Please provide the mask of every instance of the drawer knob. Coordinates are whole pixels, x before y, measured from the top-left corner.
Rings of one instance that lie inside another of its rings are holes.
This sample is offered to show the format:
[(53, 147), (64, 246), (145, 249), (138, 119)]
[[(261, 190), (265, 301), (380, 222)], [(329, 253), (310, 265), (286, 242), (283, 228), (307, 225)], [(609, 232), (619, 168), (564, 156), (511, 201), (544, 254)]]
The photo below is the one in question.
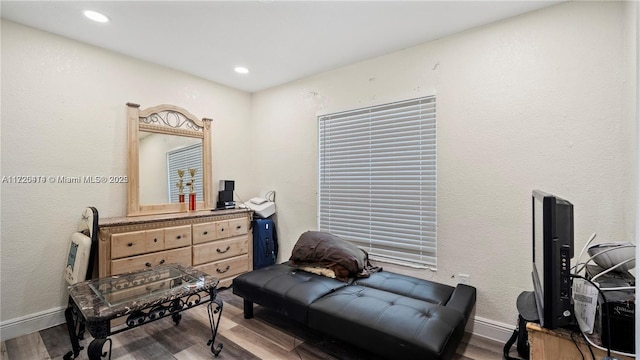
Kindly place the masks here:
[(179, 235), (175, 238), (180, 239), (181, 239), (181, 235)]
[(203, 235), (207, 235), (208, 233), (208, 231), (204, 231), (203, 234)]
[(222, 249), (218, 248), (215, 250), (219, 253), (225, 253), (229, 251), (230, 249), (230, 247), (229, 244), (225, 250), (220, 250)]
[(157, 242), (158, 241), (157, 238), (154, 238), (154, 242)]
[(128, 247), (132, 247), (133, 245), (133, 243), (131, 242), (127, 244)]
[(221, 228), (221, 232), (225, 231), (224, 230), (224, 228)]
[(224, 273), (228, 271), (230, 268), (230, 267), (228, 264), (225, 270), (221, 270), (218, 268), (217, 267), (216, 272), (220, 273)]
[(165, 263), (165, 259), (161, 259), (162, 260), (158, 263), (162, 264)]
[(153, 265), (149, 262), (148, 262), (146, 263), (145, 264), (146, 267), (150, 267)]
[(240, 229), (243, 227), (240, 225), (239, 225), (235, 228)]

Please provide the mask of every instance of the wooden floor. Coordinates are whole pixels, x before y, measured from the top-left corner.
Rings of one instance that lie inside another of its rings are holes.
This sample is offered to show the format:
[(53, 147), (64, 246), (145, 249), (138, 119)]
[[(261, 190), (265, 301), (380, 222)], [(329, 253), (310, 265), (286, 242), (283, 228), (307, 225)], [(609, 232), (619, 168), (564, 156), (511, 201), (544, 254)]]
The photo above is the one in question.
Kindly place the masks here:
[[(253, 319), (244, 319), (242, 312), (242, 299), (232, 294), (230, 288), (220, 292), (219, 296), (224, 302), (223, 314), (216, 342), (222, 343), (224, 347), (217, 359), (282, 359), (305, 360), (322, 359), (371, 360), (376, 358), (375, 354), (365, 353), (358, 349), (309, 330), (302, 325), (291, 321), (276, 313), (256, 305)], [(206, 343), (211, 337), (207, 312), (207, 307), (203, 305), (184, 312), (180, 323), (177, 327), (170, 317), (112, 336), (112, 360), (129, 359), (175, 359), (180, 360), (211, 359), (215, 358)], [(61, 359), (71, 348), (65, 324), (5, 341), (1, 343), (1, 360), (18, 360)], [(463, 340), (454, 359), (459, 360), (467, 360), (502, 359), (502, 344), (467, 334)], [(86, 347), (91, 339), (88, 332), (80, 345)], [(82, 350), (77, 359), (87, 359), (86, 350)]]

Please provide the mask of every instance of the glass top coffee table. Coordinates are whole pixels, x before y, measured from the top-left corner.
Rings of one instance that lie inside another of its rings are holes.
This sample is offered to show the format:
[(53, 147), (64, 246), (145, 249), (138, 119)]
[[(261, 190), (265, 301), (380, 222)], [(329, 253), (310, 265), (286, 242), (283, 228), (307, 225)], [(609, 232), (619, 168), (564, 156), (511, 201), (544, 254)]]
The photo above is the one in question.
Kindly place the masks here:
[[(73, 349), (63, 357), (69, 359), (77, 357), (81, 349), (79, 342), (86, 328), (94, 338), (88, 346), (87, 353), (89, 359), (98, 359), (107, 356), (103, 349), (105, 343), (109, 342), (109, 359), (111, 352), (111, 341), (108, 336), (124, 331), (170, 316), (177, 325), (181, 318), (180, 312), (202, 304), (207, 304), (212, 336), (208, 343), (213, 354), (217, 356), (222, 348), (222, 344), (215, 345), (215, 339), (222, 311), (222, 301), (216, 299), (216, 288), (219, 282), (218, 278), (192, 268), (176, 264), (168, 264), (134, 272), (98, 279), (85, 281), (69, 286), (69, 304), (65, 312), (65, 316)], [(111, 330), (111, 320), (126, 317), (125, 326)]]

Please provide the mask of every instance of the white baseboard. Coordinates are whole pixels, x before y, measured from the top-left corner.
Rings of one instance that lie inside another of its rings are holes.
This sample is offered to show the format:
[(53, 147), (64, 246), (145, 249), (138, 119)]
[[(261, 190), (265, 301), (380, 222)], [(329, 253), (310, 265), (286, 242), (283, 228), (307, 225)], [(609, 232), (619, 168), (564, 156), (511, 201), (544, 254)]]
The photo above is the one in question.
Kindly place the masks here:
[(505, 343), (511, 336), (515, 330), (515, 326), (499, 322), (477, 316), (468, 322), (466, 330), (474, 335), (496, 341), (500, 343)]
[[(6, 321), (0, 324), (0, 341), (3, 341), (59, 325), (65, 322), (64, 312), (66, 308), (55, 308), (27, 316)], [(505, 343), (510, 337), (516, 327), (510, 325), (476, 316), (469, 321), (465, 330), (476, 336), (482, 337), (502, 343)]]
[(66, 307), (59, 307), (32, 314), (0, 323), (0, 341), (3, 341), (49, 328), (66, 322), (64, 314)]

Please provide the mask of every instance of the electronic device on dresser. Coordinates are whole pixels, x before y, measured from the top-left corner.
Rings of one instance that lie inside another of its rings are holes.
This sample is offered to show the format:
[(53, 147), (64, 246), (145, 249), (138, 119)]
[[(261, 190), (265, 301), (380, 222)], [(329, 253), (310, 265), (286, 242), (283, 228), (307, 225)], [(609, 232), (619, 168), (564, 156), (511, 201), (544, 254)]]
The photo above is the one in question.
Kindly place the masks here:
[(532, 274), (536, 304), (541, 326), (551, 329), (575, 324), (575, 319), (572, 301), (571, 270), (570, 261), (574, 254), (574, 235), (573, 206), (569, 201), (539, 190), (532, 190), (532, 241), (533, 269)]
[(220, 180), (220, 183), (218, 195), (218, 200), (216, 208), (219, 209), (231, 209), (235, 208), (235, 200), (234, 202), (233, 197), (235, 186), (235, 182), (232, 180)]

